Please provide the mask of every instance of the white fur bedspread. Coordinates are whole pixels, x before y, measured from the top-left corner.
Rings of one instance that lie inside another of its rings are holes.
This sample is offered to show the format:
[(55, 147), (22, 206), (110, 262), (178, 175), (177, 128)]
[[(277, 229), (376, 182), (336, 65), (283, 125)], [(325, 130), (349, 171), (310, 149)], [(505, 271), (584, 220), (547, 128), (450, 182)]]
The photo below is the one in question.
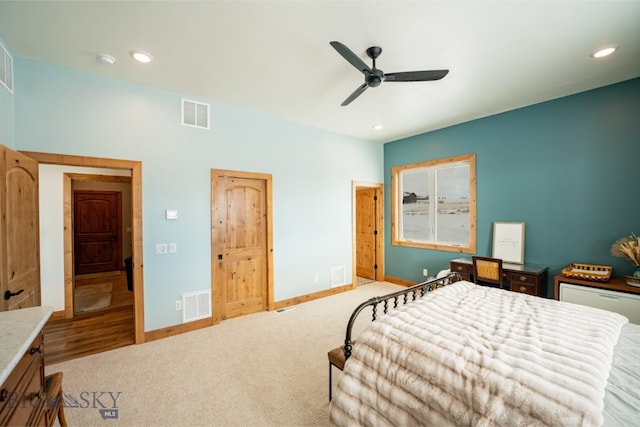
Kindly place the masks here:
[(602, 424), (603, 400), (614, 348), (626, 318), (615, 313), (477, 285), (467, 282), (458, 282), (430, 293), (419, 301), (400, 308), (374, 322), (359, 336), (339, 381), (331, 406), (330, 415), (332, 425), (411, 426), (421, 425), (528, 426), (548, 425), (561, 426), (598, 426)]

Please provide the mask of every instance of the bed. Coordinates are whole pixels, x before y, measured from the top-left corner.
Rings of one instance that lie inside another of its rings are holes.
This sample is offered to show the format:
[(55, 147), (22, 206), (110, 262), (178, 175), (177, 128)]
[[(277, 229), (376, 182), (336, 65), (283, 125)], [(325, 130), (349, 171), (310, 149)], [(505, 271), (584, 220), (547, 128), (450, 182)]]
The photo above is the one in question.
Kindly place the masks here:
[[(330, 406), (331, 425), (409, 426), (420, 425), (528, 426), (537, 425), (590, 426), (613, 426), (636, 425), (640, 419), (640, 369), (637, 355), (640, 350), (640, 325), (630, 324), (624, 316), (611, 312), (479, 285), (461, 280), (454, 274), (412, 287), (404, 291), (369, 300), (357, 307), (348, 323), (345, 344), (346, 361)], [(367, 307), (373, 307), (373, 321), (352, 341), (351, 330), (355, 320)]]

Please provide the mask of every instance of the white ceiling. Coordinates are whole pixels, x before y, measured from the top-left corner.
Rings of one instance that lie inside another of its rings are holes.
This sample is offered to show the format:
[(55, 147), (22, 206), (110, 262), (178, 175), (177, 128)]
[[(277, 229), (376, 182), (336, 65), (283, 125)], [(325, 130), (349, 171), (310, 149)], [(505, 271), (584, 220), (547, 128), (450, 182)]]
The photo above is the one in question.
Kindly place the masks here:
[[(640, 76), (640, 1), (325, 1), (186, 1), (124, 2), (0, 1), (0, 36), (14, 55), (51, 64), (172, 91), (201, 100), (217, 102), (372, 141), (386, 142)], [(388, 82), (368, 90), (346, 108), (339, 104), (363, 82), (363, 76), (328, 44), (335, 39), (345, 44), (370, 65), (365, 49), (376, 44), (384, 49), (376, 65), (386, 72), (440, 69), (451, 70), (443, 80), (432, 82)], [(597, 60), (588, 56), (598, 47), (617, 43), (620, 49), (609, 58)], [(154, 56), (152, 64), (134, 64), (128, 53), (133, 49), (146, 50)], [(95, 56), (104, 51), (117, 59), (113, 66), (99, 64)], [(374, 131), (373, 124), (384, 124), (382, 131)]]

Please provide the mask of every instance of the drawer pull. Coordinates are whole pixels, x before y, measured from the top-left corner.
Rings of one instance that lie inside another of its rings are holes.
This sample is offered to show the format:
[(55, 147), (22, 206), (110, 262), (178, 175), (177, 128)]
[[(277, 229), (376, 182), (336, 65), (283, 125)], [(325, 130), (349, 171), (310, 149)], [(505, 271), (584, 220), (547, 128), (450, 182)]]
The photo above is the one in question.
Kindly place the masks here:
[(8, 300), (14, 296), (16, 296), (24, 292), (24, 289), (22, 289), (18, 291), (14, 293), (13, 293), (10, 291), (9, 290), (5, 291), (4, 295), (4, 299), (7, 300)]
[(526, 281), (527, 277), (525, 276), (520, 276), (520, 281)]
[(526, 287), (522, 286), (521, 285), (520, 290), (521, 292), (525, 292), (527, 289)]
[(30, 352), (31, 355), (42, 352), (41, 346), (37, 346), (39, 347), (31, 347)]
[(462, 266), (458, 266), (456, 267), (458, 271), (464, 270), (463, 269), (463, 267)]
[(0, 391), (0, 402), (3, 402), (7, 400), (8, 396), (8, 390), (5, 388)]
[(29, 397), (28, 397), (30, 401), (33, 401), (42, 399), (43, 395), (44, 394), (40, 391), (38, 392), (34, 392), (30, 393)]

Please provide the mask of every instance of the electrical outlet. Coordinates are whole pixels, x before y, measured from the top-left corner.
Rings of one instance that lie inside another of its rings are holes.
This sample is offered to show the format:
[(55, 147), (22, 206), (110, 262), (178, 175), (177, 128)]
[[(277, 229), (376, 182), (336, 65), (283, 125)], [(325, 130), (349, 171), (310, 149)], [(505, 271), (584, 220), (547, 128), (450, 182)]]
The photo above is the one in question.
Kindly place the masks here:
[(314, 282), (317, 283), (319, 282), (319, 277), (320, 276), (316, 275), (314, 277)]
[(169, 243), (169, 253), (177, 253), (177, 243)]
[(423, 276), (428, 277), (428, 270), (429, 269), (425, 268), (423, 270)]
[(175, 303), (175, 310), (178, 311), (182, 310), (182, 301), (180, 300), (176, 300)]

